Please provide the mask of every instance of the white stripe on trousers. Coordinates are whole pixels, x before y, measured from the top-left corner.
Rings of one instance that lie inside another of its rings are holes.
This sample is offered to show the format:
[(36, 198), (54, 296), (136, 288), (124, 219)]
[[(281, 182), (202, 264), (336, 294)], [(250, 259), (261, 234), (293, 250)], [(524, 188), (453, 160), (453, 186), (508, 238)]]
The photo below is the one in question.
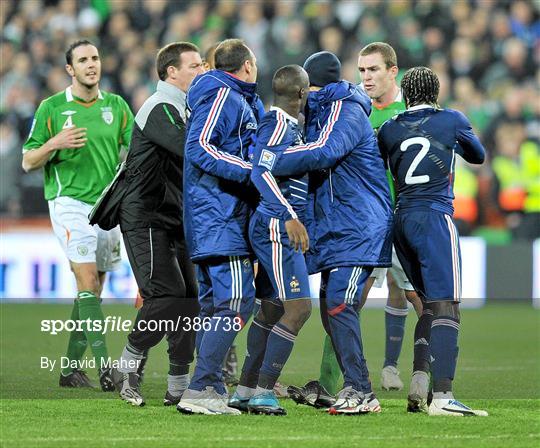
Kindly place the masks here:
[(271, 217), (269, 226), (270, 240), (272, 243), (272, 269), (278, 292), (279, 299), (283, 299), (286, 297), (283, 277), (282, 264), (282, 247), (280, 235), (279, 220)]
[(357, 284), (362, 271), (362, 267), (354, 267), (352, 271), (351, 276), (349, 280), (348, 287), (345, 294), (345, 304), (353, 304), (356, 293), (358, 288)]
[(453, 282), (454, 293), (453, 295), (454, 301), (459, 301), (461, 297), (461, 278), (459, 258), (459, 254), (458, 245), (459, 243), (457, 231), (451, 217), (447, 215), (445, 215), (450, 235), (451, 248), (452, 258)]
[(234, 311), (240, 312), (241, 301), (242, 297), (242, 272), (241, 268), (240, 257), (233, 256), (229, 258), (231, 274), (231, 298), (230, 309)]

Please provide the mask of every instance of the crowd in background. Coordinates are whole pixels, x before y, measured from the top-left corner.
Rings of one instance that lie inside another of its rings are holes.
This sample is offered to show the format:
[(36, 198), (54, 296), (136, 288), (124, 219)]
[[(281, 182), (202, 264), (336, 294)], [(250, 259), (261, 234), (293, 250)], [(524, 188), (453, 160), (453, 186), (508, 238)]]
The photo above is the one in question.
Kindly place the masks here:
[(389, 42), (396, 50), (401, 71), (416, 65), (430, 66), (441, 80), (440, 105), (460, 110), (468, 116), (488, 151), (488, 162), (479, 168), (462, 165), (458, 167), (456, 190), (456, 216), (463, 234), (478, 233), (492, 240), (504, 240), (511, 235), (518, 238), (533, 238), (538, 235), (540, 210), (540, 12), (538, 2), (521, 0), (507, 1), (483, 0), (265, 0), (257, 1), (223, 0), (193, 1), (131, 0), (1, 0), (0, 5), (1, 40), (0, 45), (0, 213), (5, 217), (26, 217), (47, 213), (42, 196), (42, 176), (40, 172), (21, 175), (21, 147), (29, 132), (34, 112), (41, 100), (65, 88), (70, 82), (64, 69), (64, 51), (70, 42), (79, 38), (88, 38), (96, 43), (102, 56), (102, 89), (123, 95), (135, 113), (153, 90), (157, 79), (154, 62), (159, 47), (174, 41), (191, 41), (203, 52), (216, 42), (228, 37), (241, 37), (255, 53), (259, 69), (258, 90), (264, 102), (270, 104), (271, 76), (278, 67), (293, 63), (302, 64), (308, 55), (319, 50), (331, 50), (341, 59), (344, 79), (360, 83), (357, 67), (358, 50), (372, 41)]

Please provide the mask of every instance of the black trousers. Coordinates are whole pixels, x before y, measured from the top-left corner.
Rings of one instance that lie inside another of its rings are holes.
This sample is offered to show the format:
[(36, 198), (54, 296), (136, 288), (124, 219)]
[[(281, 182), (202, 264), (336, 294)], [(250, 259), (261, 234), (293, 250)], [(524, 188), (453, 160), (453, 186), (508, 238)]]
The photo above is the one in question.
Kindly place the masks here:
[[(188, 256), (183, 235), (162, 229), (145, 228), (123, 232), (123, 237), (129, 260), (144, 304), (139, 310), (133, 330), (128, 337), (129, 344), (140, 351), (146, 350), (158, 344), (165, 335), (167, 337), (169, 358), (177, 364), (184, 365), (190, 364), (194, 360), (195, 333), (192, 329), (192, 320), (199, 315), (198, 290), (194, 266)], [(171, 325), (171, 321), (175, 323), (180, 322), (176, 329)]]

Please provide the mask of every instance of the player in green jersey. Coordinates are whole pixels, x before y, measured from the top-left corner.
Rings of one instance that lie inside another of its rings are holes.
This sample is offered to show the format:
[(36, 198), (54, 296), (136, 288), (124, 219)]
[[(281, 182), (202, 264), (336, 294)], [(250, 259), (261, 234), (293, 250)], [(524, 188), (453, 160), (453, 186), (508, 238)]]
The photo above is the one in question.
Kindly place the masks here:
[(60, 377), (60, 387), (90, 387), (87, 375), (76, 366), (89, 344), (99, 370), (100, 385), (104, 391), (115, 390), (109, 375), (109, 362), (104, 334), (97, 330), (104, 318), (99, 299), (103, 286), (106, 272), (118, 267), (120, 260), (120, 234), (118, 228), (107, 232), (88, 223), (88, 214), (103, 190), (114, 176), (121, 148), (128, 146), (133, 124), (133, 115), (125, 101), (117, 95), (100, 91), (101, 62), (97, 48), (86, 39), (71, 44), (66, 53), (66, 70), (72, 79), (72, 84), (63, 91), (44, 100), (36, 112), (29, 137), (23, 147), (23, 168), (26, 172), (44, 168), (45, 198), (48, 202), (53, 229), (67, 256), (76, 279), (78, 293), (70, 319), (81, 323), (82, 331), (73, 331), (70, 335), (66, 357), (70, 361), (69, 366), (63, 368)]

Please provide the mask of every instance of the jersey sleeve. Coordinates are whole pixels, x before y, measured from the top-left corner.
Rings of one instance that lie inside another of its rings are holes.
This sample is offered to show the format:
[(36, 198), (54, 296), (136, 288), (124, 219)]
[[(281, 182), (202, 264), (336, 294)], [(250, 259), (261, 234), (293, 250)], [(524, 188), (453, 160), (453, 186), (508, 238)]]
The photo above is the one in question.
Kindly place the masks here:
[(266, 204), (268, 204), (279, 218), (284, 220), (297, 219), (297, 216), (293, 208), (283, 195), (272, 173), (273, 166), (283, 145), (273, 145), (271, 141), (276, 133), (279, 133), (279, 126), (287, 124), (274, 121), (267, 121), (262, 123), (257, 132), (257, 141), (253, 155), (253, 167), (251, 175), (251, 180), (263, 198)]
[(48, 103), (44, 101), (39, 106), (34, 116), (28, 138), (27, 139), (23, 146), (23, 153), (32, 150), (40, 148), (43, 145), (52, 137), (50, 109)]
[(134, 116), (128, 104), (124, 99), (120, 98), (122, 113), (122, 124), (119, 143), (121, 148), (127, 150), (129, 146), (133, 129), (134, 121)]
[(222, 148), (222, 143), (236, 127), (235, 118), (226, 112), (224, 107), (227, 102), (230, 89), (225, 87), (220, 89), (213, 100), (207, 101), (197, 107), (192, 113), (185, 150), (186, 155), (190, 162), (206, 173), (224, 179), (241, 183), (249, 183), (252, 165), (241, 158), (229, 153)]
[(332, 103), (330, 115), (322, 129), (317, 140), (313, 142), (301, 145), (292, 146), (284, 150), (278, 158), (272, 171), (273, 175), (284, 176), (289, 176), (332, 167), (340, 160), (350, 153), (356, 146), (358, 140), (361, 135), (361, 131), (353, 129), (350, 122), (344, 119), (340, 120), (345, 106), (342, 101), (336, 101)]
[(142, 133), (151, 141), (164, 148), (172, 153), (182, 157), (184, 153), (185, 137), (185, 125), (181, 118), (177, 108), (165, 103), (160, 103), (153, 108), (149, 115)]
[(465, 115), (458, 111), (453, 111), (456, 119), (456, 136), (459, 146), (457, 152), (468, 162), (474, 164), (482, 164), (484, 161), (486, 152), (478, 137), (473, 132), (472, 127), (469, 121), (465, 116)]

